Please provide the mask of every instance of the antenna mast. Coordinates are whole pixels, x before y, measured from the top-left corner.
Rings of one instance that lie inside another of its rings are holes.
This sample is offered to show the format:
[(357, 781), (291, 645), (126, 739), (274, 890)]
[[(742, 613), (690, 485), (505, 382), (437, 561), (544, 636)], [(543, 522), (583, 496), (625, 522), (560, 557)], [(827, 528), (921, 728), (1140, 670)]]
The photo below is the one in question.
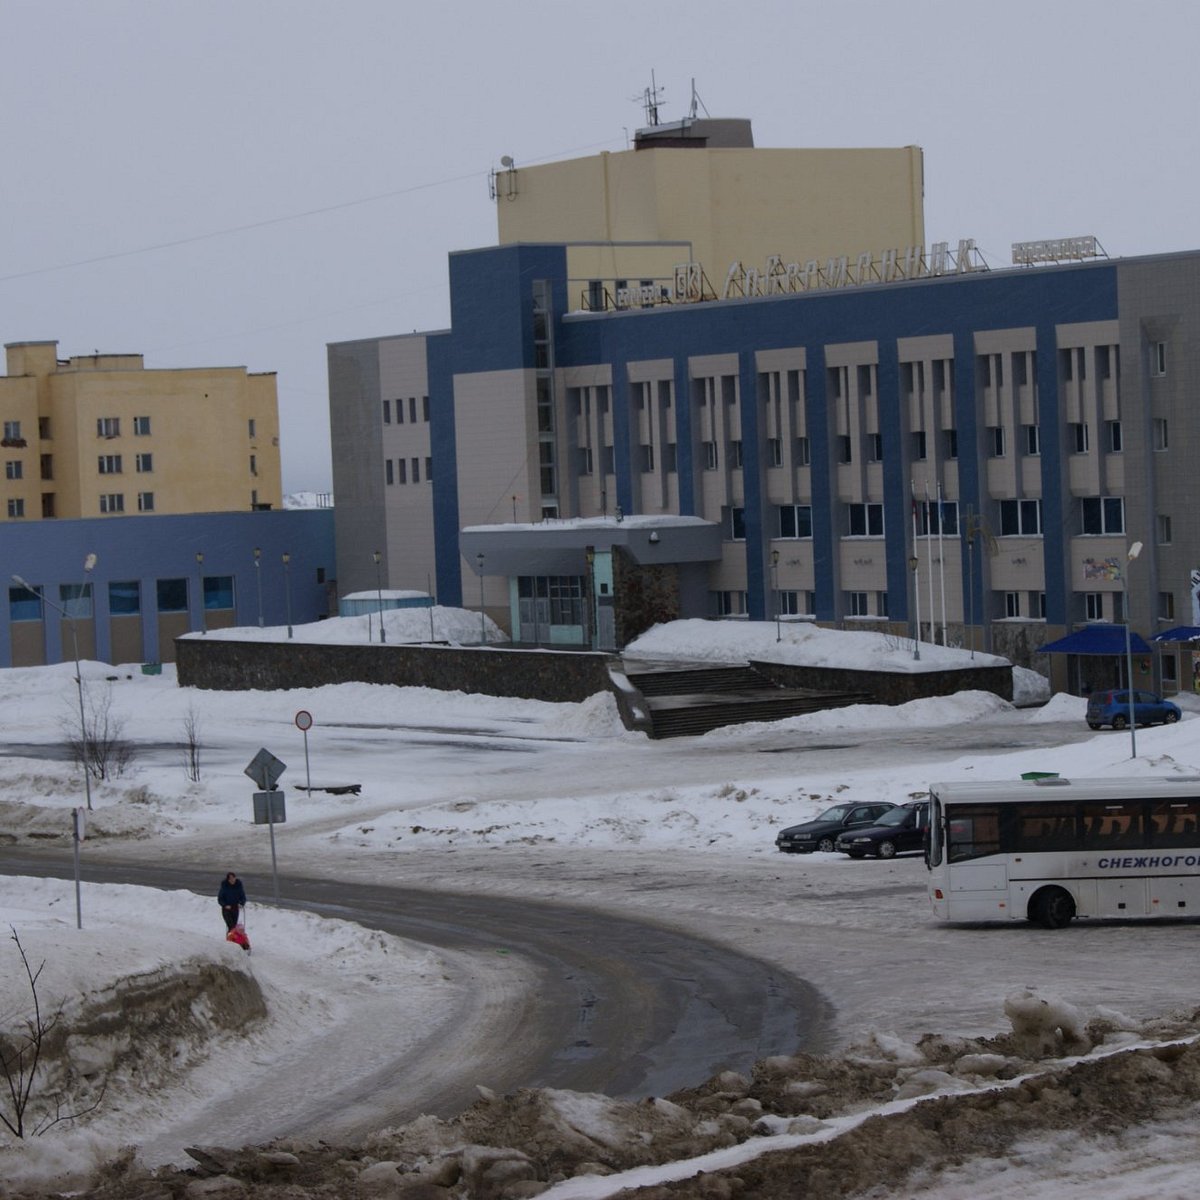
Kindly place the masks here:
[(652, 82), (650, 87), (644, 89), (643, 98), (643, 104), (646, 114), (647, 126), (652, 127), (659, 125), (659, 105), (663, 89), (659, 88), (656, 82), (654, 71), (652, 69)]

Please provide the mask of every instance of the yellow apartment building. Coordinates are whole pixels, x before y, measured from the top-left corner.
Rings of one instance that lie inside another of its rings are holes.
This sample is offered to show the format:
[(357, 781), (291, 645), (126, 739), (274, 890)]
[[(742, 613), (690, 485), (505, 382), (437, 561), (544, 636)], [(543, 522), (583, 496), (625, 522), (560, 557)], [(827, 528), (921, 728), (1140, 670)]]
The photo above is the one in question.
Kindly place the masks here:
[(748, 119), (694, 119), (638, 130), (634, 149), (524, 168), (507, 165), (493, 176), (500, 244), (551, 242), (568, 243), (569, 308), (640, 307), (667, 299), (677, 282), (677, 270), (692, 267), (693, 299), (701, 270), (710, 297), (746, 294), (747, 275), (759, 289), (772, 270), (778, 275), (790, 264), (815, 263), (821, 271), (845, 256), (852, 270), (863, 255), (877, 259), (883, 250), (925, 246), (922, 149), (915, 145), (893, 148), (756, 148)]
[(250, 373), (243, 367), (145, 369), (142, 354), (98, 354), (58, 359), (56, 341), (6, 344), (6, 377), (0, 377), (0, 453), (4, 466), (0, 520), (8, 521), (146, 514), (180, 514), (274, 509), (282, 505), (276, 374)]

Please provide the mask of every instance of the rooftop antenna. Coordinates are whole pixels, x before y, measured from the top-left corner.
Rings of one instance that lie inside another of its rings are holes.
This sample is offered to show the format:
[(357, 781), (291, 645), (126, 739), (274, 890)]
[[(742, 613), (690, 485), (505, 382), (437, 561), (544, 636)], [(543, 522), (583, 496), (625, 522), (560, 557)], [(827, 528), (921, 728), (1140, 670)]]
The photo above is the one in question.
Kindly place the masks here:
[(691, 101), (689, 115), (692, 120), (697, 119), (697, 112), (698, 108), (703, 109), (706, 117), (710, 117), (709, 113), (698, 93), (696, 89), (694, 77), (691, 80)]
[(646, 114), (647, 126), (652, 127), (659, 125), (659, 105), (663, 89), (656, 84), (655, 74), (652, 69), (652, 82), (650, 87), (644, 89), (643, 98), (643, 104)]

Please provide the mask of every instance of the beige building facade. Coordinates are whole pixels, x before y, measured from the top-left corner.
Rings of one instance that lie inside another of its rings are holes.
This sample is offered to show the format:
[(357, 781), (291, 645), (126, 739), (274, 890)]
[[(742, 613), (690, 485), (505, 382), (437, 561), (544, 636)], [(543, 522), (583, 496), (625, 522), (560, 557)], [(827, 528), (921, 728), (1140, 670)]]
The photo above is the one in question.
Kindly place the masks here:
[(10, 343), (6, 347), (7, 375), (0, 379), (4, 500), (0, 504), (0, 521), (263, 510), (282, 507), (282, 494), (276, 378), (273, 373), (250, 373), (243, 367), (145, 369), (142, 354), (99, 354), (58, 359), (56, 341)]
[(716, 298), (727, 292), (727, 280), (742, 288), (747, 272), (769, 273), (773, 265), (817, 263), (821, 269), (845, 256), (851, 264), (889, 248), (924, 247), (923, 154), (920, 147), (832, 149), (755, 148), (748, 120), (695, 120), (639, 131), (634, 149), (525, 168), (510, 166), (494, 176), (499, 243), (558, 242), (569, 244), (568, 308), (638, 307), (676, 287), (677, 271), (691, 266), (694, 284)]

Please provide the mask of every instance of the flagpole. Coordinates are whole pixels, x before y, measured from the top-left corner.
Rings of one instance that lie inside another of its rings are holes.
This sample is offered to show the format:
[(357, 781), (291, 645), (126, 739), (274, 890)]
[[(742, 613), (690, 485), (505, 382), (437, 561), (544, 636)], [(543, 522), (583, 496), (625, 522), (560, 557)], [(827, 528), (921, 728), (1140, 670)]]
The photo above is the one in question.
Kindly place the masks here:
[(940, 568), (939, 576), (940, 580), (940, 595), (942, 627), (942, 646), (948, 646), (947, 630), (944, 544), (943, 540), (944, 520), (944, 512), (941, 481), (939, 480), (937, 486), (939, 520), (938, 525), (938, 545)]

